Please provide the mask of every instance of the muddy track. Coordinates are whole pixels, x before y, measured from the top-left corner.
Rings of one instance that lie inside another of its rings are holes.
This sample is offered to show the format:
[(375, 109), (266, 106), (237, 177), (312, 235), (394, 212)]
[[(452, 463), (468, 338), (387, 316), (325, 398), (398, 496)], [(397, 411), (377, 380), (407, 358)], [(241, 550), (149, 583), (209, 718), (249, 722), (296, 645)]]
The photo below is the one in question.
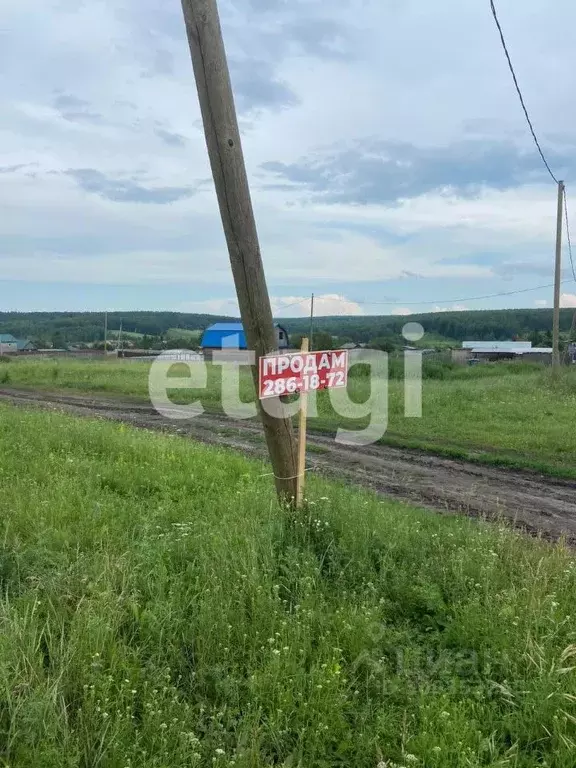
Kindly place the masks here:
[[(576, 544), (576, 482), (554, 478), (530, 472), (497, 468), (435, 456), (422, 452), (379, 445), (352, 448), (337, 444), (331, 436), (312, 434), (309, 440), (308, 466), (310, 470), (354, 484), (370, 488), (379, 493), (436, 511), (463, 513), (475, 517), (506, 518), (525, 530), (553, 539), (563, 536), (572, 544)], [(0, 392), (0, 400), (14, 405), (59, 410), (85, 417), (97, 417), (124, 422), (136, 427), (171, 432), (209, 444), (231, 447), (253, 456), (263, 456), (265, 451), (259, 423), (235, 420), (225, 416), (205, 413), (185, 421), (166, 419), (145, 403), (134, 400), (2, 388)]]

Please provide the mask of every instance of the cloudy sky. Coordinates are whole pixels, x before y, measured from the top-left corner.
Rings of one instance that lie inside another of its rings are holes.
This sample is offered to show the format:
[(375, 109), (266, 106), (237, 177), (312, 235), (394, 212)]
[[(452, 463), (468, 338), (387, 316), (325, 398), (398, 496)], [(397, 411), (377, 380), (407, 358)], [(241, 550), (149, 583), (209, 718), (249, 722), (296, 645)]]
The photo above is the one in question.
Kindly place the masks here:
[[(269, 288), (277, 315), (305, 315), (311, 291), (318, 295), (318, 313), (396, 313), (440, 309), (548, 305), (552, 289), (525, 290), (552, 282), (556, 191), (532, 146), (486, 0), (222, 0), (219, 4)], [(179, 0), (4, 0), (0, 17), (0, 275), (3, 310), (167, 309), (235, 314), (234, 290), (206, 150)], [(500, 17), (532, 119), (555, 173), (566, 180), (576, 233), (576, 52), (573, 44), (576, 4), (569, 0), (499, 0)], [(567, 255), (563, 304), (576, 305), (576, 285), (570, 281)], [(470, 298), (511, 291), (525, 292), (489, 299)]]

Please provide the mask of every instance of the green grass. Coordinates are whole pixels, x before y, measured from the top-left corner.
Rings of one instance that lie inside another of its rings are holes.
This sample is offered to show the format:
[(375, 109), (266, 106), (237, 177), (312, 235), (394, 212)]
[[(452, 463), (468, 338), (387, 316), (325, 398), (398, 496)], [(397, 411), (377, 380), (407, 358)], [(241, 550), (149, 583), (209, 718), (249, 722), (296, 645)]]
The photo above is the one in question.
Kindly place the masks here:
[(175, 768), (181, 766), (256, 768), (376, 768), (377, 764), (434, 768), (574, 766), (576, 699), (575, 653), (576, 570), (572, 553), (489, 524), (436, 515), (310, 478), (307, 509), (295, 515), (277, 506), (265, 465), (172, 437), (133, 431), (121, 425), (1, 407), (0, 681), (0, 764), (14, 768)]
[(115, 338), (117, 339), (120, 337), (126, 339), (130, 339), (134, 341), (139, 341), (143, 338), (144, 334), (136, 332), (133, 332), (122, 330), (121, 334), (119, 329), (109, 329), (107, 333), (108, 333), (108, 338), (111, 339)]
[(385, 439), (450, 455), (479, 460), (489, 463), (531, 468), (554, 474), (576, 477), (576, 435), (569, 425), (576, 405), (576, 372), (571, 371), (557, 382), (551, 380), (550, 371), (485, 378), (460, 379), (435, 382), (424, 381), (423, 415), (421, 419), (402, 418), (403, 406), (400, 398), (391, 399), (390, 426)]
[[(423, 418), (404, 418), (404, 383), (396, 377), (389, 382), (388, 423), (383, 443), (416, 448), (444, 455), (497, 465), (530, 469), (576, 479), (576, 430), (569, 428), (576, 408), (576, 371), (568, 368), (557, 382), (552, 380), (550, 370), (532, 366), (497, 364), (471, 368), (432, 366), (428, 372), (445, 378), (426, 378), (423, 383)], [(93, 392), (148, 398), (148, 380), (149, 364), (117, 361), (19, 361), (0, 367), (0, 384)], [(334, 413), (327, 392), (319, 393), (317, 415), (310, 418), (310, 428), (333, 432), (337, 427), (356, 428), (366, 425), (367, 419), (344, 419)], [(200, 399), (206, 410), (220, 410), (220, 366), (209, 365), (207, 387), (203, 390), (174, 392), (174, 401), (185, 402)], [(370, 392), (367, 377), (352, 376), (349, 383), (350, 396), (359, 403), (365, 400)], [(242, 369), (241, 392), (244, 401), (254, 400), (252, 380), (247, 370)], [(182, 376), (175, 366), (174, 373)]]
[(148, 398), (148, 379), (149, 363), (114, 360), (75, 361), (71, 359), (53, 360), (39, 360), (31, 361), (23, 359), (11, 361), (9, 364), (0, 366), (0, 385), (70, 390), (84, 393), (93, 392)]
[(166, 339), (184, 339), (190, 342), (199, 343), (203, 332), (202, 330), (194, 330), (178, 328), (169, 328), (165, 335)]

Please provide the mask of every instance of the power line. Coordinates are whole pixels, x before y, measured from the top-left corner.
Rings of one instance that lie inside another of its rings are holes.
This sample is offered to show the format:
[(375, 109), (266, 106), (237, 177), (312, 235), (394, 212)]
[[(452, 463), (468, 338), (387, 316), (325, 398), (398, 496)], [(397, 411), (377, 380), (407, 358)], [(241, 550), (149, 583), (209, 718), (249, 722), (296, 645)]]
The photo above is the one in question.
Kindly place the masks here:
[[(480, 296), (418, 301), (405, 301), (399, 298), (387, 301), (370, 301), (331, 295), (329, 296), (329, 300), (371, 306), (392, 306), (398, 304), (409, 306), (447, 304), (488, 299), (525, 293), (549, 288), (553, 287), (554, 283), (543, 285)], [(281, 307), (277, 311), (282, 311), (287, 308), (310, 301), (310, 298), (307, 297), (300, 300)], [(561, 281), (562, 284), (576, 282), (576, 276)], [(316, 294), (315, 299), (320, 302), (324, 297)]]
[(549, 174), (555, 183), (558, 184), (558, 180), (552, 171), (547, 161), (537, 137), (531, 120), (522, 94), (508, 50), (501, 25), (500, 24), (494, 2), (494, 0), (490, 0), (491, 9), (496, 25), (498, 29), (502, 45), (514, 83), (522, 107), (529, 127), (534, 141), (542, 160)]
[[(375, 301), (375, 302), (351, 299), (339, 299), (343, 301), (353, 301), (358, 304), (373, 305), (383, 305), (390, 306), (394, 304), (403, 304), (407, 306), (441, 304), (446, 304), (453, 303), (488, 299), (524, 293), (554, 287), (553, 283), (528, 288), (480, 296), (457, 298), (451, 299), (415, 301), (407, 302), (400, 299), (393, 301)], [(569, 278), (562, 281), (561, 283), (576, 282), (576, 278)]]
[[(301, 299), (291, 303), (278, 308), (278, 311), (288, 308), (310, 301), (310, 297), (305, 297)], [(237, 299), (225, 299), (223, 303), (238, 305)]]
[[(567, 236), (568, 249), (572, 273), (576, 280), (576, 275), (574, 267), (571, 239), (569, 220), (566, 196), (566, 192), (564, 189), (564, 209), (565, 221)], [(564, 353), (564, 363), (568, 363), (569, 351), (569, 345), (573, 336), (574, 331), (576, 327), (576, 309), (575, 309), (572, 320), (572, 324), (568, 334), (568, 343), (565, 348)]]
[(565, 221), (567, 237), (568, 249), (571, 267), (572, 273), (575, 281), (576, 279), (576, 273), (574, 265), (572, 249), (571, 237), (566, 196), (566, 192), (564, 189), (564, 207)]
[[(537, 137), (524, 100), (507, 47), (502, 28), (499, 21), (495, 6), (494, 0), (490, 0), (491, 9), (500, 37), (501, 42), (521, 105), (534, 141), (543, 162), (551, 178), (558, 187), (559, 195), (563, 195), (564, 213), (571, 269), (574, 280), (576, 280), (576, 273), (573, 260), (567, 204), (564, 184), (558, 180), (550, 168)], [(553, 365), (556, 370), (560, 362), (559, 355), (559, 322), (560, 298), (559, 283), (560, 285), (561, 252), (562, 210), (560, 206), (562, 202), (559, 198), (558, 222), (557, 227), (555, 278), (554, 291), (553, 340)], [(572, 334), (576, 321), (576, 312), (575, 310), (570, 335)]]
[[(513, 80), (515, 88), (534, 142), (548, 173), (556, 185), (560, 183), (554, 174), (545, 156), (537, 136), (527, 109), (518, 81), (495, 6), (494, 0), (490, 0), (491, 11), (498, 30), (501, 42)], [(554, 287), (553, 283), (529, 288), (503, 292), (488, 295), (444, 300), (406, 302), (399, 299), (391, 301), (366, 301), (330, 296), (331, 300), (343, 301), (353, 301), (357, 304), (390, 306), (401, 303), (409, 306), (443, 304), (482, 300), (514, 295)], [(576, 270), (574, 266), (566, 198), (564, 196), (564, 204), (568, 247), (573, 278), (561, 281), (563, 283), (576, 281)], [(281, 307), (277, 311), (283, 311), (288, 308), (309, 300), (306, 298)], [(319, 295), (317, 299), (323, 299)]]
[(286, 305), (281, 305), (283, 306), (278, 307), (277, 311), (282, 311), (285, 309), (290, 308), (297, 305), (305, 303), (310, 301), (310, 297), (306, 297), (299, 300)]

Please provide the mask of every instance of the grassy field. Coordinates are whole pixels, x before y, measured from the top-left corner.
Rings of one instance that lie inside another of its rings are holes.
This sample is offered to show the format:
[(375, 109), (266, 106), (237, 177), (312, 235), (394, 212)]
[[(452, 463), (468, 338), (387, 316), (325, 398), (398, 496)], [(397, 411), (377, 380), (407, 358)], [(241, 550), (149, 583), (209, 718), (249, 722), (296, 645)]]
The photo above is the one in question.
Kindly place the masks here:
[(123, 329), (121, 333), (119, 329), (108, 329), (107, 333), (108, 339), (116, 339), (120, 338), (129, 339), (133, 341), (141, 341), (143, 337), (143, 334), (136, 332), (132, 332), (124, 330)]
[[(388, 426), (383, 441), (392, 444), (425, 449), (451, 456), (516, 467), (525, 467), (568, 477), (576, 477), (576, 430), (571, 428), (576, 407), (576, 371), (567, 370), (557, 382), (552, 381), (549, 370), (511, 365), (498, 364), (473, 368), (460, 367), (452, 371), (439, 368), (432, 371), (447, 378), (426, 378), (423, 383), (423, 418), (404, 417), (404, 383), (396, 377), (389, 382), (388, 403)], [(148, 398), (148, 364), (116, 361), (19, 361), (0, 366), (0, 383), (54, 389), (65, 389)], [(342, 419), (333, 410), (327, 392), (318, 394), (317, 415), (311, 417), (310, 428), (333, 430), (340, 426), (351, 428), (366, 425), (367, 419)], [(220, 406), (220, 366), (210, 366), (207, 386), (204, 390), (175, 392), (175, 401), (201, 400), (206, 410), (218, 410)], [(369, 396), (369, 383), (365, 377), (350, 379), (349, 388), (351, 399), (361, 402)], [(253, 387), (249, 373), (244, 368), (241, 378), (242, 398), (247, 401), (254, 400)]]
[(201, 330), (193, 330), (178, 328), (171, 328), (166, 332), (165, 337), (168, 339), (185, 339), (192, 343), (199, 344), (203, 331)]
[(312, 478), (307, 509), (295, 515), (277, 506), (265, 465), (176, 438), (133, 431), (121, 425), (0, 407), (1, 478), (0, 619), (0, 765), (21, 768), (175, 768), (182, 766), (254, 768), (375, 768), (379, 766), (573, 768), (576, 745), (576, 630), (576, 570), (572, 554), (499, 527), (463, 519), (437, 516)]
[[(202, 334), (202, 330), (195, 330), (176, 328), (169, 328), (164, 335), (167, 340), (176, 339), (184, 339), (192, 342), (199, 343)], [(137, 332), (132, 332), (123, 330), (121, 334), (122, 338), (131, 340), (135, 342), (140, 342), (144, 338), (145, 334)], [(117, 339), (120, 335), (120, 330), (108, 329), (108, 339)]]

